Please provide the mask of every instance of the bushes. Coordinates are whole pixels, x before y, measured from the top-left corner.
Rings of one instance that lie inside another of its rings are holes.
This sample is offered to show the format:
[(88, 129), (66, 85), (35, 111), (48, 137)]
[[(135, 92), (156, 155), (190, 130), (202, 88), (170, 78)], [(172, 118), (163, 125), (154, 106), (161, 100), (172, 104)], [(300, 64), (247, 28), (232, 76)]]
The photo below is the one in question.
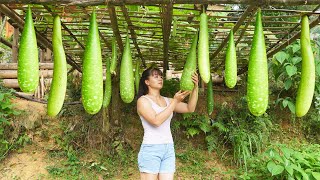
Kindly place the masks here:
[(15, 97), (12, 94), (13, 91), (6, 88), (0, 85), (0, 138), (0, 160), (2, 160), (7, 155), (10, 150), (20, 145), (24, 145), (29, 142), (30, 142), (30, 139), (25, 135), (21, 135), (21, 132), (17, 132), (19, 133), (15, 139), (14, 137), (14, 133), (12, 133), (14, 129), (13, 125), (11, 121), (12, 121), (13, 116), (18, 115), (21, 113), (21, 112), (14, 109), (13, 106), (15, 106), (11, 103), (11, 99)]
[(320, 179), (320, 155), (319, 151), (320, 145), (316, 144), (312, 145), (308, 145), (304, 144), (299, 147), (292, 148), (285, 144), (274, 144), (267, 149), (264, 153), (259, 156), (250, 159), (248, 165), (249, 171), (241, 175), (240, 178), (245, 179), (287, 179), (291, 180), (298, 179), (308, 179), (312, 180), (316, 179)]
[(245, 98), (243, 98), (236, 102), (234, 108), (231, 108), (223, 106), (216, 106), (218, 113), (215, 120), (210, 119), (207, 116), (196, 113), (187, 114), (183, 115), (184, 121), (175, 121), (174, 126), (183, 126), (187, 135), (193, 137), (193, 136), (204, 132), (208, 150), (211, 151), (215, 150), (222, 154), (225, 148), (231, 149), (235, 163), (240, 166), (247, 166), (247, 159), (262, 151), (268, 141), (272, 127), (272, 123), (269, 116), (266, 115), (259, 117), (252, 116), (248, 111)]

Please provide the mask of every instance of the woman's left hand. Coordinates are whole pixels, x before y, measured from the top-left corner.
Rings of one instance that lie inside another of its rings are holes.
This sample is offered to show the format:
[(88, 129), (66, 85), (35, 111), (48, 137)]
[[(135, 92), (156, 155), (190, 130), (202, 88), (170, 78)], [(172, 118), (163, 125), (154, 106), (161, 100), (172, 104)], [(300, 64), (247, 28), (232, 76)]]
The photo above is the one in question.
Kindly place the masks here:
[(199, 79), (198, 81), (198, 76), (197, 72), (194, 72), (193, 76), (192, 74), (192, 80), (195, 86), (194, 88), (197, 88), (198, 87), (198, 83)]

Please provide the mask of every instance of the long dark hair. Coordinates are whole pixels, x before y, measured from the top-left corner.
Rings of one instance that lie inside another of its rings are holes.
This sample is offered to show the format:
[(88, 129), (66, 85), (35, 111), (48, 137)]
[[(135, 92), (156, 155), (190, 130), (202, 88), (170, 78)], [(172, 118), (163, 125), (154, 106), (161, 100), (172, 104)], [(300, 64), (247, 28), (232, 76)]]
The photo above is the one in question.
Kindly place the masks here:
[(145, 80), (146, 80), (151, 76), (155, 75), (159, 75), (162, 76), (162, 71), (159, 69), (155, 67), (149, 67), (149, 68), (145, 70), (142, 74), (141, 79), (140, 77), (139, 89), (138, 93), (137, 98), (138, 99), (142, 96), (147, 94), (149, 90), (147, 85), (145, 84)]

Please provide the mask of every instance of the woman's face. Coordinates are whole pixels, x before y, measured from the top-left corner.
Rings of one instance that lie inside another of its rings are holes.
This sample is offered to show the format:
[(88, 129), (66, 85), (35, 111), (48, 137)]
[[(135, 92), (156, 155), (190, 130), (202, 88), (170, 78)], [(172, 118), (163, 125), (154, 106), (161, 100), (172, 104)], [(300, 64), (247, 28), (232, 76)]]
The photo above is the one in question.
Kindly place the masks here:
[(150, 75), (146, 81), (145, 81), (147, 86), (153, 88), (157, 89), (161, 89), (163, 86), (163, 79), (162, 75), (161, 75), (157, 73), (153, 73), (155, 74)]

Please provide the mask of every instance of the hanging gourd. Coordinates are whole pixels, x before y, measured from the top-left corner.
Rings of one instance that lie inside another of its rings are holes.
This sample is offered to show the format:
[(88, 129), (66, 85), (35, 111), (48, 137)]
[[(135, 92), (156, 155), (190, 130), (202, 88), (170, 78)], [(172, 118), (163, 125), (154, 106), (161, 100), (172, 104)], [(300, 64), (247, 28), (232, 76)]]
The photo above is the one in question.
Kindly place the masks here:
[(82, 102), (86, 111), (90, 114), (96, 114), (101, 109), (103, 98), (103, 79), (102, 58), (101, 53), (100, 38), (98, 30), (98, 25), (96, 21), (96, 15), (95, 11), (93, 11), (90, 18), (90, 23), (88, 35), (85, 48), (83, 61), (82, 84)]
[(247, 93), (247, 97), (248, 105), (250, 111), (253, 115), (258, 116), (262, 115), (266, 111), (268, 104), (268, 68), (266, 51), (265, 42), (262, 23), (261, 16), (261, 9), (259, 8), (257, 12), (256, 17), (255, 29), (251, 48), (249, 61), (248, 68)]

